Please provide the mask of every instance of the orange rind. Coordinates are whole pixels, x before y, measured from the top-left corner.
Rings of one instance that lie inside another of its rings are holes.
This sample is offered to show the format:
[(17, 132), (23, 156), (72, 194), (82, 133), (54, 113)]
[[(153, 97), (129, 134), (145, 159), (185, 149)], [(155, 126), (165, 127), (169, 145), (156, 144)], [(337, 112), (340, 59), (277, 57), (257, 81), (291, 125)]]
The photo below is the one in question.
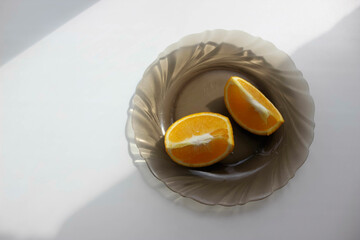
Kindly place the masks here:
[(220, 114), (208, 112), (202, 112), (189, 115), (178, 120), (171, 125), (166, 132), (164, 141), (166, 151), (173, 161), (181, 165), (188, 167), (205, 167), (216, 163), (223, 159), (231, 153), (234, 147), (234, 142), (232, 126), (228, 118)]

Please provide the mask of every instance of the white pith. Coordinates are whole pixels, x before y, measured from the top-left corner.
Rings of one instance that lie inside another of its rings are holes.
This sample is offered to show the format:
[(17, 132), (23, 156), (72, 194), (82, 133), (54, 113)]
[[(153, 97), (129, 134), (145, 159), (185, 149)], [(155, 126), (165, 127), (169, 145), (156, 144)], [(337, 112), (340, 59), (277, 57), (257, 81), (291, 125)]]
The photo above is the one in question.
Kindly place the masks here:
[[(207, 144), (217, 138), (222, 138), (222, 136), (214, 136), (209, 133), (207, 133), (200, 135), (195, 135), (180, 142), (174, 142), (170, 141), (167, 134), (165, 134), (165, 140), (168, 154), (170, 154), (173, 160), (182, 165), (190, 167), (196, 167), (207, 166), (219, 161), (229, 154), (232, 150), (234, 145), (233, 137), (227, 138), (228, 146), (226, 150), (222, 155), (211, 161), (206, 163), (194, 164), (186, 163), (172, 155), (171, 152), (174, 149), (179, 148), (190, 145), (198, 145)], [(228, 118), (216, 113), (207, 112), (202, 114), (204, 115), (215, 116), (224, 120), (227, 126), (228, 134), (232, 136), (232, 129), (231, 124)], [(172, 129), (177, 126), (180, 122), (174, 124), (169, 128), (167, 132), (171, 132)], [(195, 114), (184, 118), (183, 121), (190, 118), (199, 116)]]
[(206, 134), (198, 135), (194, 135), (191, 137), (179, 142), (173, 143), (171, 143), (170, 147), (173, 148), (177, 148), (186, 146), (191, 145), (198, 145), (207, 144), (213, 140), (214, 138), (215, 137), (208, 133), (204, 133)]
[(260, 103), (248, 92), (244, 88), (238, 81), (233, 81), (234, 84), (238, 86), (245, 95), (247, 99), (247, 100), (250, 104), (259, 114), (263, 121), (267, 122), (267, 120), (270, 115), (270, 114), (269, 110)]

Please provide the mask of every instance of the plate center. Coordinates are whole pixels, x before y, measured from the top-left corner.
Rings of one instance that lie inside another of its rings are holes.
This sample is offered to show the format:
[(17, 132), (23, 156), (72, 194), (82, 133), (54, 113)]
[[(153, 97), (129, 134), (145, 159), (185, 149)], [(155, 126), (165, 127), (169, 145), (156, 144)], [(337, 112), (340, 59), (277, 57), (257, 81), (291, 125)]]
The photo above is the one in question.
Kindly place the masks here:
[(183, 87), (179, 89), (173, 112), (174, 114), (173, 119), (177, 120), (190, 114), (201, 112), (212, 112), (219, 113), (229, 118), (233, 127), (234, 135), (235, 147), (232, 153), (225, 159), (221, 161), (221, 164), (227, 164), (231, 165), (241, 163), (254, 156), (263, 149), (267, 137), (259, 136), (250, 133), (242, 128), (234, 121), (226, 108), (224, 101), (224, 88), (227, 81), (231, 76), (239, 76), (251, 82), (251, 79), (245, 75), (234, 71), (224, 70), (211, 70), (196, 76), (189, 80)]

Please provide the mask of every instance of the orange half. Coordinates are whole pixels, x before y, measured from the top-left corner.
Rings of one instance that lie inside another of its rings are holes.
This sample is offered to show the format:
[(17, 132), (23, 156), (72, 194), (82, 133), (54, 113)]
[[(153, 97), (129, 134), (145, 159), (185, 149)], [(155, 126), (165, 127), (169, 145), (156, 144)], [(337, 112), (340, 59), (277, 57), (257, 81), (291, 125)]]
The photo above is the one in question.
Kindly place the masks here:
[(233, 76), (228, 81), (224, 90), (224, 98), (225, 104), (229, 112), (236, 122), (245, 129), (257, 135), (269, 135), (274, 132), (283, 124), (284, 120), (282, 116), (275, 106), (254, 86), (242, 78)]
[(207, 112), (202, 112), (189, 115), (180, 119), (171, 125), (166, 132), (164, 139), (166, 151), (173, 161), (181, 165), (189, 167), (202, 167), (211, 165), (225, 158), (234, 149), (234, 142), (232, 126), (228, 118), (220, 114)]

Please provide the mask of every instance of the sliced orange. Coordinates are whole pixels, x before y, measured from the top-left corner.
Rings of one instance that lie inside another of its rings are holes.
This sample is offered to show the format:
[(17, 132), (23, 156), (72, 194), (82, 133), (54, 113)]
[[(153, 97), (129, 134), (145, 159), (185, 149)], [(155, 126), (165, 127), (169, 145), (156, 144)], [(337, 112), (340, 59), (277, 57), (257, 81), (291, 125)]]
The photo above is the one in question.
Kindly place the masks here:
[(166, 132), (164, 139), (166, 151), (173, 161), (181, 165), (189, 167), (202, 167), (211, 165), (225, 158), (234, 149), (234, 142), (232, 126), (228, 118), (220, 114), (208, 112), (202, 112), (189, 115), (180, 119), (171, 125)]
[(245, 129), (255, 134), (262, 135), (269, 135), (276, 131), (281, 126), (284, 121), (283, 117), (274, 105), (254, 86), (245, 80), (239, 77), (233, 76), (228, 81), (224, 90), (224, 98), (226, 107), (236, 122)]

